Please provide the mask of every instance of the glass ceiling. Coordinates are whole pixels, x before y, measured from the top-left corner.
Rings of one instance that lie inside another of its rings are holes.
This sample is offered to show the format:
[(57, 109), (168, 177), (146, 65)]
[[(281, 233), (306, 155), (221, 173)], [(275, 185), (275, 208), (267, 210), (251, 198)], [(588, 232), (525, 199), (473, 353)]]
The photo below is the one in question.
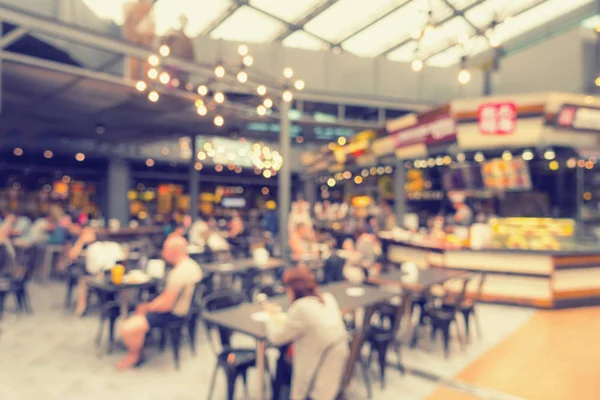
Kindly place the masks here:
[[(471, 57), (542, 25), (551, 20), (596, 0), (336, 0), (251, 0), (244, 2), (229, 0), (155, 0), (156, 33), (161, 36), (173, 28), (177, 28), (179, 16), (185, 14), (189, 20), (186, 32), (189, 36), (208, 35), (214, 38), (251, 43), (282, 41), (285, 46), (320, 51), (336, 48), (364, 57), (384, 56), (391, 60), (408, 62), (416, 58), (423, 59), (427, 64), (442, 67), (451, 66), (459, 62), (463, 56)], [(81, 0), (101, 18), (110, 19), (120, 26), (123, 22), (123, 6), (133, 0)]]

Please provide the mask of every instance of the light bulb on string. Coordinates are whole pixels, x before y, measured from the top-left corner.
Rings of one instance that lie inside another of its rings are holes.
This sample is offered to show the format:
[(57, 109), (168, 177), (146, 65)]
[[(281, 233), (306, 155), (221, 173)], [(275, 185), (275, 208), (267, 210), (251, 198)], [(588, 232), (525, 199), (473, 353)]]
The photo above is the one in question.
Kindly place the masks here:
[(170, 75), (166, 72), (162, 72), (160, 75), (159, 80), (162, 84), (166, 85), (169, 83), (170, 79)]
[(460, 72), (459, 70), (458, 79), (459, 83), (464, 85), (470, 82), (471, 78), (471, 74), (469, 70), (465, 68), (461, 68)]
[(267, 89), (266, 86), (262, 85), (259, 85), (256, 90), (257, 90), (257, 93), (261, 96), (265, 95), (267, 93)]
[(267, 108), (263, 105), (259, 105), (256, 109), (257, 114), (261, 116), (264, 116), (266, 114), (267, 110)]
[(412, 63), (412, 67), (413, 71), (418, 72), (422, 70), (423, 68), (423, 62), (422, 60), (417, 58), (418, 59), (413, 60)]
[(207, 86), (203, 85), (200, 85), (197, 90), (198, 94), (202, 96), (204, 96), (208, 93), (208, 89)]
[(249, 67), (253, 65), (253, 61), (254, 61), (253, 57), (249, 55), (245, 55), (247, 56), (244, 56), (242, 61), (245, 66)]
[(243, 57), (248, 55), (249, 50), (247, 45), (243, 44), (241, 44), (238, 48), (238, 54)]
[(136, 84), (136, 89), (141, 92), (145, 91), (147, 88), (147, 84), (143, 81), (138, 81)]
[(198, 115), (202, 116), (206, 116), (207, 114), (207, 109), (204, 105), (200, 105), (202, 106), (197, 107), (197, 111)]
[(160, 64), (160, 60), (158, 56), (154, 55), (150, 55), (148, 58), (148, 62), (151, 66), (155, 67), (159, 65)]
[(215, 126), (220, 127), (222, 127), (224, 124), (224, 118), (220, 115), (215, 116), (213, 123), (214, 121)]
[(201, 107), (205, 105), (203, 100), (201, 99), (197, 99), (194, 104), (195, 104), (196, 108), (197, 108)]
[(236, 78), (237, 78), (237, 81), (241, 83), (246, 83), (248, 79), (248, 75), (245, 71), (241, 70), (243, 71), (239, 71)]
[(489, 43), (491, 47), (495, 48), (499, 47), (501, 43), (500, 39), (497, 34), (494, 33), (493, 32), (489, 38)]
[(293, 99), (293, 95), (291, 91), (289, 90), (285, 90), (282, 95), (283, 100), (286, 102), (291, 102)]
[(305, 84), (304, 81), (300, 80), (296, 80), (294, 84), (294, 86), (297, 90), (301, 91), (305, 88)]
[(154, 80), (155, 79), (158, 77), (158, 71), (154, 68), (152, 68), (148, 70), (147, 75), (150, 79)]
[(154, 91), (150, 91), (148, 95), (148, 100), (152, 102), (156, 102), (158, 101), (160, 96), (159, 96), (158, 92)]
[(264, 98), (263, 105), (267, 108), (271, 108), (273, 106), (273, 102), (270, 98), (266, 98), (265, 100)]
[(221, 92), (216, 92), (213, 97), (215, 102), (219, 104), (221, 104), (225, 102), (225, 95)]
[(161, 56), (165, 57), (169, 56), (170, 52), (170, 50), (169, 46), (165, 45), (161, 45), (159, 49), (159, 54), (160, 52)]
[(293, 77), (294, 73), (293, 69), (289, 67), (285, 67), (287, 68), (284, 68), (283, 73), (284, 77), (289, 79)]
[(225, 75), (225, 68), (221, 65), (215, 66), (214, 73), (217, 78), (223, 78)]

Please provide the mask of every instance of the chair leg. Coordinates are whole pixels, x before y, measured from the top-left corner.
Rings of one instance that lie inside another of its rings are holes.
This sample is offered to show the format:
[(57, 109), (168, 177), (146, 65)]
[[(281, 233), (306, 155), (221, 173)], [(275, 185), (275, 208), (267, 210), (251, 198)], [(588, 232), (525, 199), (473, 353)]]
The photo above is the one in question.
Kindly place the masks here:
[(24, 303), (26, 308), (26, 310), (29, 314), (33, 313), (29, 296), (28, 292), (24, 287), (22, 291)]
[(182, 332), (181, 327), (170, 329), (169, 334), (171, 341), (172, 348), (173, 352), (175, 367), (177, 369), (179, 369), (180, 362), (180, 348)]
[(217, 364), (215, 366), (211, 380), (207, 400), (212, 400), (214, 388), (215, 386), (219, 366), (218, 361)]
[(462, 351), (465, 351), (466, 349), (467, 338), (463, 336), (459, 325), (457, 320), (455, 319), (454, 321), (460, 346)]
[(243, 370), (242, 375), (243, 380), (245, 395), (247, 399), (249, 396), (248, 384), (247, 375), (248, 370), (246, 369)]
[(116, 325), (117, 316), (111, 315), (109, 318), (109, 353), (111, 353), (113, 348), (114, 348), (115, 325)]
[(166, 346), (167, 335), (166, 328), (162, 328), (161, 330), (160, 328), (159, 347), (159, 351), (162, 352), (163, 352)]
[(73, 283), (73, 282), (69, 280), (67, 287), (66, 295), (64, 308), (67, 309), (68, 309), (71, 307), (72, 301)]
[(379, 365), (380, 373), (381, 384), (381, 388), (384, 389), (385, 387), (385, 372), (387, 361), (387, 351), (389, 342), (387, 341), (378, 343), (377, 349)]
[(444, 322), (442, 326), (440, 328), (442, 332), (443, 338), (444, 354), (446, 359), (449, 358), (449, 346), (450, 340), (449, 323)]
[(361, 370), (363, 374), (363, 377), (367, 391), (367, 398), (370, 399), (372, 398), (372, 392), (370, 380), (369, 375), (369, 371), (368, 367), (362, 359), (360, 360)]
[(403, 366), (401, 355), (401, 345), (399, 341), (396, 341), (395, 348), (397, 358), (398, 368), (399, 372), (403, 375), (405, 375), (406, 374), (404, 364)]
[(467, 309), (463, 310), (460, 310), (464, 320), (465, 330), (465, 336), (467, 341), (469, 341), (470, 337), (470, 328), (469, 324), (470, 320), (471, 310)]
[(233, 371), (227, 371), (227, 400), (234, 400), (235, 392), (235, 385), (237, 378), (237, 374)]
[(0, 319), (1, 321), (4, 309), (4, 300), (6, 292), (0, 292)]
[(96, 347), (100, 347), (102, 340), (104, 328), (104, 325), (105, 319), (101, 317), (100, 324), (96, 337), (95, 341)]
[(187, 325), (188, 330), (190, 345), (192, 354), (196, 356), (196, 342), (195, 344), (196, 339), (197, 321), (197, 316), (196, 318), (195, 316), (190, 318), (188, 322), (188, 327)]

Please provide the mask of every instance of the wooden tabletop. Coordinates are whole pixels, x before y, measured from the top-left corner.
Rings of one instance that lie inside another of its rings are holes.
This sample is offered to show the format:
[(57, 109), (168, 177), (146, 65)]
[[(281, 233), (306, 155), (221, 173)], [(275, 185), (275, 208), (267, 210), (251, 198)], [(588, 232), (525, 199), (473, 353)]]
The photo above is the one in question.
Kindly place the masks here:
[(142, 289), (154, 287), (159, 284), (160, 280), (155, 278), (151, 278), (151, 279), (145, 282), (133, 283), (124, 283), (117, 285), (109, 281), (102, 279), (94, 279), (89, 282), (89, 286), (94, 289), (110, 292), (115, 292), (128, 289)]
[[(258, 340), (266, 340), (266, 332), (264, 322), (252, 320), (252, 314), (263, 311), (262, 304), (246, 303), (239, 306), (229, 308), (213, 312), (207, 312), (203, 314), (203, 318), (210, 323), (252, 336)], [(368, 285), (353, 285), (347, 282), (339, 282), (320, 287), (320, 293), (331, 293), (338, 303), (341, 310), (348, 311), (376, 304), (388, 300), (398, 294), (383, 290), (377, 287)], [(286, 295), (270, 298), (270, 301), (281, 306), (284, 310), (288, 308), (289, 304)], [(357, 287), (361, 293), (357, 296), (348, 295), (349, 288), (352, 295), (352, 290), (356, 291)]]

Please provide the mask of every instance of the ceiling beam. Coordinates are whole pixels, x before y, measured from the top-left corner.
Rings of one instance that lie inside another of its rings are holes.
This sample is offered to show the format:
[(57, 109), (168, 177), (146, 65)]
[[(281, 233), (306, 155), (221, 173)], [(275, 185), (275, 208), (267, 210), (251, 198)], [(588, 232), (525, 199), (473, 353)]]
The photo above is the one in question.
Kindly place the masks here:
[(229, 6), (225, 11), (209, 24), (209, 26), (199, 35), (204, 36), (208, 36), (240, 8), (245, 4), (241, 1), (236, 1)]
[(485, 33), (469, 19), (466, 17), (465, 12), (464, 10), (458, 10), (450, 1), (446, 0), (442, 0), (443, 3), (453, 11), (454, 16), (458, 16), (462, 17), (465, 22), (475, 31), (476, 35), (481, 35)]
[[(516, 17), (535, 8), (536, 7), (550, 0), (542, 0), (526, 8), (521, 10), (514, 14), (509, 17), (513, 18)], [(448, 50), (457, 45), (458, 44), (454, 43), (453, 44), (446, 46), (443, 48), (434, 52), (423, 58), (423, 62), (441, 53)], [(479, 32), (474, 35), (471, 39), (480, 36), (484, 36), (485, 32), (480, 30)], [(490, 47), (491, 49), (495, 51), (499, 49), (494, 49)]]
[[(248, 6), (252, 9), (266, 16), (276, 20), (281, 23), (286, 25), (288, 31), (292, 30), (294, 31), (299, 29), (297, 27), (284, 20), (260, 8), (258, 8), (249, 4)], [(304, 31), (309, 35), (327, 44), (331, 47), (333, 46), (333, 43), (315, 34), (308, 31)], [(277, 41), (277, 38), (274, 40)]]
[[(386, 56), (392, 52), (415, 40), (411, 37), (409, 37), (404, 39), (398, 43), (381, 52), (378, 56)], [(466, 12), (487, 1), (488, 0), (478, 0), (459, 11), (463, 13), (467, 13)], [(453, 14), (435, 23), (436, 28), (448, 22), (453, 19), (457, 15)]]
[(0, 31), (0, 49), (4, 49), (8, 47), (19, 40), (28, 33), (28, 30), (22, 27), (17, 27), (19, 28), (14, 29), (5, 35), (2, 36)]
[(350, 39), (356, 36), (377, 23), (386, 18), (390, 15), (403, 8), (413, 1), (411, 0), (406, 0), (405, 2), (395, 7), (391, 10), (377, 18), (361, 28), (339, 41), (336, 45), (340, 45)]
[(282, 41), (298, 30), (303, 30), (307, 33), (314, 36), (316, 36), (303, 29), (305, 25), (325, 11), (338, 2), (340, 0), (327, 0), (327, 1), (318, 6), (311, 12), (300, 20), (295, 23), (288, 26), (288, 30), (279, 35), (274, 41)]

